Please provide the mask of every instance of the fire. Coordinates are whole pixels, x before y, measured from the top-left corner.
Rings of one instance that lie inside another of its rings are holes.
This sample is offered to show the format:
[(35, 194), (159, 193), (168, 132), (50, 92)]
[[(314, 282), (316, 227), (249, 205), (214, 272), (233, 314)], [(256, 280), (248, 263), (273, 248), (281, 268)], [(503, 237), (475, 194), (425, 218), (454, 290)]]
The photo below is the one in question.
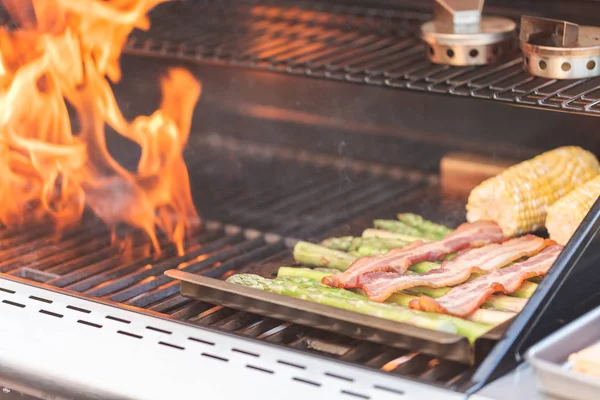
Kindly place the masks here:
[[(185, 236), (198, 227), (199, 219), (192, 201), (187, 170), (182, 154), (187, 141), (194, 107), (201, 93), (201, 85), (184, 69), (172, 69), (161, 81), (163, 97), (161, 107), (151, 116), (140, 116), (131, 122), (124, 120), (108, 81), (117, 82), (121, 79), (119, 59), (128, 35), (134, 28), (149, 29), (149, 21), (146, 15), (150, 9), (167, 0), (0, 0), (18, 24), (17, 30), (0, 29), (0, 222), (8, 227), (34, 221), (51, 220), (59, 229), (77, 224), (86, 206), (92, 210), (110, 227), (125, 223), (147, 232), (155, 249), (159, 252), (158, 230), (162, 231), (182, 251)], [(109, 153), (106, 143), (106, 126), (141, 146), (141, 157), (135, 171), (126, 170)], [(69, 116), (69, 108), (76, 112), (77, 130)]]

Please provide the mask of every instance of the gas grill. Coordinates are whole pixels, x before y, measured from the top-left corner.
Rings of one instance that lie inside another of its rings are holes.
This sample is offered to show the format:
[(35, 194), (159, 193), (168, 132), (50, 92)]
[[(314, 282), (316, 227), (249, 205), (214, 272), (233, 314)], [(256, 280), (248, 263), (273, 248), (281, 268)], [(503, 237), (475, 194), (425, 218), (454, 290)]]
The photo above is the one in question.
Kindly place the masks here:
[[(50, 226), (40, 225), (0, 230), (0, 344), (0, 383), (7, 398), (19, 398), (23, 393), (36, 398), (232, 398), (247, 395), (270, 399), (283, 389), (289, 398), (394, 399), (493, 397), (480, 389), (516, 368), (526, 347), (600, 303), (597, 293), (598, 274), (593, 273), (600, 207), (595, 207), (523, 312), (515, 320), (488, 332), (471, 362), (365, 338), (344, 329), (289, 322), (248, 305), (245, 311), (180, 295), (181, 283), (164, 274), (171, 269), (221, 280), (241, 271), (269, 276), (292, 259), (290, 250), (297, 241), (361, 232), (374, 218), (387, 218), (399, 211), (413, 212), (454, 227), (464, 220), (464, 199), (446, 196), (440, 189), (439, 166), (442, 156), (455, 151), (519, 161), (560, 145), (579, 145), (600, 156), (600, 142), (595, 138), (596, 114), (600, 114), (600, 78), (561, 80), (536, 77), (525, 71), (523, 57), (509, 55), (489, 65), (452, 66), (430, 62), (425, 44), (417, 37), (422, 25), (433, 18), (431, 3), (407, 0), (315, 1), (255, 0), (188, 0), (161, 4), (151, 12), (152, 29), (132, 33), (122, 60), (124, 78), (113, 90), (126, 118), (154, 110), (159, 100), (158, 76), (169, 66), (186, 66), (203, 83), (203, 94), (194, 114), (192, 130), (185, 155), (195, 204), (204, 221), (204, 230), (190, 238), (183, 256), (162, 236), (163, 253), (156, 255), (146, 236), (122, 226), (116, 234), (126, 239), (116, 246), (107, 227), (90, 213), (78, 227), (56, 234)], [(484, 13), (518, 21), (522, 14), (569, 20), (576, 23), (600, 26), (596, 1), (532, 1), (487, 1)], [(135, 164), (140, 150), (116, 138), (107, 145), (124, 166)]]

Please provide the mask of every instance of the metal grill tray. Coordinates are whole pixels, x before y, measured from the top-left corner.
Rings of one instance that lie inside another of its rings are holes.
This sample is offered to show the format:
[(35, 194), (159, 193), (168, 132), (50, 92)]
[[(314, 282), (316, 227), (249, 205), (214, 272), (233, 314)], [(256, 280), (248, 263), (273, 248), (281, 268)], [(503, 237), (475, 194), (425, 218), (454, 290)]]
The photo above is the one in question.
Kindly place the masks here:
[[(475, 364), (481, 350), (479, 339), (473, 347), (465, 337), (421, 328), (310, 302), (303, 300), (235, 285), (215, 279), (177, 270), (170, 270), (164, 273), (171, 278), (181, 280), (180, 289), (183, 296), (270, 317), (316, 328), (394, 347), (412, 350), (467, 364)], [(486, 335), (482, 338), (484, 342), (497, 336), (497, 332), (492, 332), (490, 336)], [(507, 326), (509, 320), (502, 326)]]
[[(469, 365), (478, 364), (501, 337), (511, 321), (506, 322), (490, 331), (480, 338), (472, 345), (463, 336), (433, 331), (310, 302), (303, 300), (230, 284), (215, 278), (174, 269), (164, 272), (171, 278), (181, 280), (180, 291), (183, 296), (264, 316), (345, 335), (396, 348), (406, 349)], [(371, 224), (375, 216), (392, 216), (397, 210), (425, 213), (428, 217), (453, 226), (460, 218), (458, 210), (462, 210), (464, 205), (460, 199), (456, 201), (442, 198), (433, 188), (405, 200), (402, 205), (395, 204), (388, 209), (382, 208), (319, 236), (319, 239), (332, 236), (340, 236), (360, 232)], [(291, 249), (295, 243), (295, 239), (286, 239), (287, 251), (275, 255), (264, 262), (247, 268), (243, 272), (273, 277), (280, 265), (294, 265)]]
[(525, 356), (532, 366), (535, 374), (538, 388), (545, 393), (569, 399), (586, 400), (597, 400), (600, 392), (600, 380), (571, 370), (568, 361), (568, 356), (600, 341), (600, 307), (593, 310), (559, 330), (531, 348)]

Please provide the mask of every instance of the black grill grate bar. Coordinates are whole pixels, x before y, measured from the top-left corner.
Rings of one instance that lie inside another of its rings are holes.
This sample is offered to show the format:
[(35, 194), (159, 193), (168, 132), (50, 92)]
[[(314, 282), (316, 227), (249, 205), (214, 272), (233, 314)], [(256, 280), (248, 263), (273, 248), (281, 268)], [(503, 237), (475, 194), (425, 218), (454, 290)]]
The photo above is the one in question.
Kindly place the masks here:
[[(307, 180), (295, 186), (286, 186), (281, 190), (273, 190), (273, 185), (278, 183), (271, 180), (272, 176), (266, 174), (268, 179), (262, 182), (255, 188), (255, 192), (246, 196), (242, 194), (238, 197), (229, 201), (219, 207), (225, 214), (229, 213), (233, 215), (244, 213), (248, 210), (259, 208), (264, 209), (272, 203), (280, 209), (288, 208), (280, 203), (286, 200), (298, 192), (302, 193), (307, 190), (321, 190), (334, 182), (338, 171), (328, 171), (323, 174), (311, 177), (309, 171), (306, 171)], [(294, 180), (301, 177), (301, 174), (286, 174), (286, 179)]]
[[(125, 289), (145, 280), (154, 281), (155, 277), (163, 274), (168, 269), (175, 268), (182, 263), (191, 262), (195, 258), (202, 257), (211, 253), (218, 251), (216, 255), (209, 257), (205, 260), (216, 260), (216, 262), (229, 257), (231, 253), (247, 247), (243, 241), (241, 245), (236, 244), (242, 240), (242, 234), (223, 237), (212, 242), (206, 245), (200, 245), (181, 256), (176, 256), (176, 254), (168, 255), (163, 259), (155, 260), (144, 258), (129, 265), (125, 264), (116, 267), (114, 271), (107, 271), (107, 277), (109, 280), (105, 279), (103, 283), (85, 291), (86, 294), (98, 297), (107, 297), (111, 300), (121, 302), (134, 296)], [(227, 250), (219, 251), (218, 250), (231, 246)], [(110, 280), (111, 272), (116, 277)]]
[[(19, 250), (5, 254), (0, 253), (0, 257), (4, 260), (0, 264), (0, 272), (6, 272), (22, 266), (32, 267), (43, 262), (49, 257), (71, 252), (80, 252), (81, 246), (103, 247), (110, 244), (110, 238), (106, 236), (106, 229), (100, 227), (98, 230), (94, 229), (86, 229), (82, 231), (78, 231), (65, 235), (60, 238), (49, 239), (54, 243), (46, 241), (35, 243), (28, 243), (20, 246)], [(35, 252), (31, 252), (31, 248), (36, 248)]]
[[(178, 265), (167, 261), (161, 265), (154, 266), (149, 269), (115, 281), (113, 288), (117, 287), (120, 291), (111, 295), (107, 299), (118, 302), (126, 302), (131, 305), (145, 307), (165, 299), (178, 293), (179, 284), (161, 273)], [(177, 267), (182, 270), (195, 273), (199, 272), (205, 275), (219, 276), (228, 271), (238, 269), (242, 266), (256, 259), (261, 259), (280, 250), (282, 245), (264, 245), (264, 239), (260, 237), (256, 239), (240, 243), (198, 262), (191, 262), (186, 265)]]
[[(272, 218), (276, 219), (278, 215), (284, 215), (284, 219), (308, 213), (311, 209), (315, 207), (314, 201), (309, 201), (315, 195), (319, 195), (320, 202), (329, 202), (346, 195), (354, 189), (359, 190), (370, 185), (373, 178), (365, 177), (358, 178), (351, 184), (348, 179), (338, 179), (333, 179), (322, 185), (313, 187), (295, 196), (290, 196), (288, 200), (269, 208), (262, 209), (257, 212), (243, 210), (245, 220), (250, 220), (254, 221), (258, 220)], [(235, 211), (231, 211), (235, 216)]]
[[(116, 249), (109, 248), (110, 240), (101, 237), (94, 240), (77, 247), (77, 248), (70, 251), (63, 252), (61, 246), (56, 246), (57, 252), (42, 258), (34, 260), (28, 263), (19, 263), (18, 268), (6, 272), (13, 275), (20, 275), (23, 269), (35, 269), (41, 271), (46, 270), (59, 264), (67, 264), (82, 257), (86, 257), (89, 259), (97, 259), (108, 252), (113, 253)], [(86, 266), (86, 263), (81, 264)]]
[(258, 337), (282, 325), (282, 321), (269, 318), (261, 318), (261, 319), (250, 325), (244, 328), (236, 330), (236, 333), (252, 337)]
[[(63, 287), (67, 286), (69, 289), (81, 292), (119, 276), (143, 267), (147, 264), (153, 262), (157, 262), (166, 258), (175, 256), (176, 248), (164, 238), (159, 240), (163, 250), (160, 255), (153, 254), (150, 246), (147, 240), (142, 240), (141, 243), (135, 243), (130, 248), (123, 251), (116, 251), (113, 246), (112, 251), (104, 257), (96, 258), (94, 262), (83, 263), (89, 261), (86, 256), (82, 261), (77, 259), (72, 264), (68, 270), (62, 269), (63, 276), (50, 282), (55, 285)], [(192, 240), (188, 247), (191, 253), (204, 241), (209, 240), (220, 234), (217, 232), (210, 232), (202, 234)]]

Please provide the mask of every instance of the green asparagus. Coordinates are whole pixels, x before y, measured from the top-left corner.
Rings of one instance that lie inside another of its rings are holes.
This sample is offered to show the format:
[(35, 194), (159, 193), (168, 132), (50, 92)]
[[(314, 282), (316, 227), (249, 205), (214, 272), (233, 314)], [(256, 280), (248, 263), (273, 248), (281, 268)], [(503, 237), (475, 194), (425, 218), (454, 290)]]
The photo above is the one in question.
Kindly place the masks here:
[(526, 280), (522, 284), (520, 288), (515, 292), (510, 295), (515, 297), (519, 298), (522, 298), (529, 299), (533, 294), (537, 288), (538, 284)]
[[(484, 308), (489, 308), (503, 311), (518, 312), (522, 309), (537, 287), (537, 284), (525, 281), (520, 289), (510, 296), (502, 295), (491, 296), (483, 305)], [(287, 267), (283, 266), (279, 268), (277, 277), (303, 277), (320, 282), (325, 277), (337, 273), (337, 270), (329, 268), (313, 268)], [(426, 295), (433, 298), (437, 298), (447, 293), (451, 288), (447, 287), (439, 288), (431, 288), (422, 286), (405, 290), (401, 293), (394, 294), (391, 298), (393, 302), (406, 305), (406, 301), (399, 301), (399, 299), (411, 299), (418, 295)], [(432, 269), (439, 267), (439, 264), (431, 262), (424, 262), (415, 264), (410, 268), (417, 273), (425, 273)]]
[(506, 311), (516, 312), (520, 312), (527, 303), (527, 299), (502, 295), (494, 295), (489, 297), (483, 305), (483, 307), (491, 309)]
[(293, 253), (294, 259), (298, 262), (303, 264), (334, 268), (343, 271), (347, 269), (357, 257), (338, 250), (334, 250), (323, 246), (303, 241), (299, 241), (294, 247)]
[(341, 237), (333, 237), (324, 240), (319, 244), (330, 249), (337, 250), (347, 252), (353, 250), (356, 245), (355, 240), (358, 238), (351, 236), (345, 236)]
[(380, 255), (391, 249), (400, 248), (405, 246), (409, 243), (403, 240), (399, 240), (394, 238), (369, 238), (347, 236), (343, 237), (336, 237), (327, 239), (321, 242), (321, 245), (331, 249), (344, 251), (359, 257), (363, 256)]
[(386, 220), (378, 219), (373, 222), (375, 228), (384, 230), (405, 235), (417, 237), (421, 237), (432, 240), (437, 240), (437, 236), (431, 237), (431, 236), (412, 226), (410, 226), (400, 221), (392, 220)]
[[(293, 253), (295, 261), (301, 264), (332, 268), (342, 271), (346, 270), (359, 257), (336, 250), (330, 249), (324, 246), (302, 241), (298, 241), (294, 248)], [(422, 262), (411, 265), (410, 270), (419, 273), (424, 273), (436, 268), (440, 267), (440, 263), (430, 262)]]
[(445, 226), (438, 224), (432, 222), (424, 219), (420, 216), (415, 214), (407, 213), (402, 213), (397, 215), (398, 220), (409, 226), (416, 228), (424, 234), (428, 234), (435, 239), (440, 239), (452, 232), (453, 230)]
[(294, 297), (386, 319), (405, 323), (429, 329), (451, 333), (456, 333), (467, 337), (471, 342), (489, 330), (491, 326), (446, 315), (415, 311), (399, 305), (378, 303), (367, 300), (359, 294), (346, 290), (327, 287), (310, 279), (295, 277), (268, 279), (256, 275), (238, 274), (227, 279), (228, 282)]
[(430, 241), (422, 237), (408, 235), (392, 232), (386, 230), (378, 229), (365, 229), (362, 234), (363, 239), (364, 238), (374, 237), (379, 238), (390, 238), (405, 241), (411, 243), (417, 241), (423, 241), (425, 242)]

